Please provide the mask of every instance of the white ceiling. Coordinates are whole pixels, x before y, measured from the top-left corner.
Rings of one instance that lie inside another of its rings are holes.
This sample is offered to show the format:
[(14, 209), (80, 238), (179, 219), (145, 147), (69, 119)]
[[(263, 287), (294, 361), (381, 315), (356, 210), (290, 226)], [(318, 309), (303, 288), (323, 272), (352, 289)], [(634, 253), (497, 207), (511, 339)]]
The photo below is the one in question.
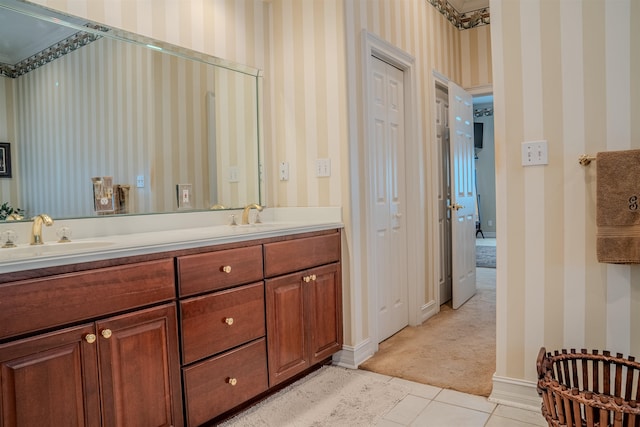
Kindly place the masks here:
[[(52, 22), (54, 18), (62, 19), (68, 22), (72, 22), (69, 17), (50, 13), (51, 21), (38, 19), (0, 7), (0, 62), (13, 65), (39, 52), (77, 32), (76, 29), (65, 27)], [(6, 6), (23, 10), (33, 10), (42, 13), (42, 8), (33, 8), (29, 4), (16, 0), (0, 0), (0, 6)], [(74, 23), (82, 25), (79, 21)]]
[(448, 0), (449, 2), (457, 11), (462, 13), (472, 11), (489, 7), (489, 0)]

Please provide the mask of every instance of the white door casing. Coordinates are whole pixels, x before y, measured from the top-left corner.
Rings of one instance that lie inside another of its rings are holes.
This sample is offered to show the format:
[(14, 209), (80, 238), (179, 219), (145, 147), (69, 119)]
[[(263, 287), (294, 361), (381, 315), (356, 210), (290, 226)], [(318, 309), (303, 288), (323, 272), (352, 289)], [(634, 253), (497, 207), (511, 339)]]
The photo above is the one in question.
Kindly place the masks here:
[(475, 184), (474, 161), (473, 122), (473, 105), (472, 96), (454, 83), (449, 82), (448, 88), (449, 92), (451, 169), (452, 198), (450, 207), (452, 215), (452, 305), (454, 309), (458, 308), (476, 293), (475, 226)]
[(404, 97), (403, 72), (391, 65), (374, 57), (372, 63), (371, 89), (373, 114), (371, 127), (372, 132), (367, 149), (371, 154), (371, 163), (369, 168), (373, 184), (373, 203), (372, 210), (374, 222), (373, 248), (375, 276), (378, 281), (378, 342), (384, 340), (408, 325), (407, 282), (406, 254), (407, 250), (406, 228), (403, 213), (405, 200), (404, 155)]

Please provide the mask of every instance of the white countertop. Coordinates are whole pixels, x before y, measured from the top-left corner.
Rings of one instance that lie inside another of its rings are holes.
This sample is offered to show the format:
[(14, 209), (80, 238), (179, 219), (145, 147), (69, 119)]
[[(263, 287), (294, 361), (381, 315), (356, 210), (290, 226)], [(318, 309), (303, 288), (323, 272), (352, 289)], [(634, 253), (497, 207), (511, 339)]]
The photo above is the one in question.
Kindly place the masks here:
[[(260, 215), (262, 223), (246, 225), (227, 225), (230, 215), (235, 215), (238, 223), (242, 211), (226, 211), (149, 215), (106, 218), (92, 218), (54, 221), (53, 227), (43, 227), (43, 238), (45, 245), (31, 247), (28, 242), (31, 226), (30, 222), (0, 224), (0, 233), (10, 228), (18, 234), (17, 248), (0, 248), (0, 274), (63, 265), (208, 246), (339, 228), (343, 227), (340, 208), (273, 208), (264, 210)], [(57, 243), (56, 230), (63, 226), (71, 228), (72, 234), (70, 243)]]

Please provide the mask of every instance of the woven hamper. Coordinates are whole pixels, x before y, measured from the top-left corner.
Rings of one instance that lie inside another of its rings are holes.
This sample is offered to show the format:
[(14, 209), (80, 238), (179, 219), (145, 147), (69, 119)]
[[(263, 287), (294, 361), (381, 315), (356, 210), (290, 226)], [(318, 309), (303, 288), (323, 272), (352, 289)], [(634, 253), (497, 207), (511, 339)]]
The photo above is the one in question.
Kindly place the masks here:
[(626, 359), (620, 354), (613, 356), (606, 350), (600, 354), (596, 349), (589, 353), (584, 349), (580, 352), (563, 350), (552, 353), (542, 347), (537, 358), (538, 392), (542, 398), (541, 412), (550, 427), (564, 426), (575, 427), (640, 427), (640, 369), (640, 365), (632, 355)]

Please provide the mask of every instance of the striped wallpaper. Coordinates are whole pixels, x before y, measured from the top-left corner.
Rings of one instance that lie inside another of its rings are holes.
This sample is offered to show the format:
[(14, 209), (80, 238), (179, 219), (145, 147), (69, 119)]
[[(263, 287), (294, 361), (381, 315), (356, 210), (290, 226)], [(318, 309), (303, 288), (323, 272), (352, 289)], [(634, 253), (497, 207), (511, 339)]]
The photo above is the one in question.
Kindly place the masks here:
[[(595, 164), (584, 168), (576, 163), (580, 154), (640, 147), (640, 29), (635, 24), (640, 18), (640, 4), (633, 0), (562, 1), (522, 0), (513, 1), (491, 0), (497, 191), (498, 260), (497, 376), (534, 381), (536, 352), (543, 345), (550, 349), (569, 348), (607, 349), (625, 354), (640, 355), (640, 268), (635, 266), (598, 264), (595, 253)], [(549, 166), (524, 168), (520, 165), (521, 141), (548, 140)]]

